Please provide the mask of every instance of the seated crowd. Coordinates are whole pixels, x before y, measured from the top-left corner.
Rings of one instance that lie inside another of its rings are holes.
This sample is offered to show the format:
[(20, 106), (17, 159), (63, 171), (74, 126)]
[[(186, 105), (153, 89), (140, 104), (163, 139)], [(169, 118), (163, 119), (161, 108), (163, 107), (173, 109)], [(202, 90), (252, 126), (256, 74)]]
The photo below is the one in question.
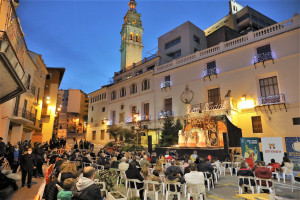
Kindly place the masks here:
[[(51, 182), (46, 185), (43, 198), (47, 200), (66, 200), (70, 199), (79, 200), (88, 200), (101, 199), (106, 196), (105, 190), (109, 192), (117, 190), (116, 186), (126, 184), (126, 182), (119, 179), (120, 177), (139, 180), (136, 186), (139, 191), (139, 195), (140, 199), (144, 199), (144, 191), (145, 185), (144, 180), (168, 183), (191, 184), (202, 185), (205, 193), (205, 184), (208, 184), (207, 179), (215, 180), (219, 177), (218, 174), (223, 165), (224, 170), (228, 167), (224, 165), (216, 158), (209, 156), (205, 158), (198, 155), (196, 151), (191, 155), (186, 155), (180, 159), (178, 156), (171, 156), (168, 151), (165, 155), (158, 156), (154, 153), (151, 154), (145, 151), (135, 152), (126, 152), (115, 150), (101, 149), (96, 155), (92, 149), (78, 149), (78, 147), (69, 151), (57, 149), (45, 150), (45, 144), (35, 144), (32, 151), (31, 143), (24, 144), (11, 148), (18, 153), (13, 153), (13, 162), (8, 164), (15, 174), (15, 161), (22, 163), (24, 159), (30, 158), (33, 162), (32, 169), (21, 168), (22, 172), (22, 187), (25, 183), (26, 175), (23, 179), (23, 172), (28, 175), (27, 185), (30, 189), (30, 173), (34, 170), (34, 176), (38, 176), (43, 177), (42, 169), (38, 169), (38, 163), (47, 161), (55, 166), (50, 177)], [(293, 171), (293, 165), (286, 156), (281, 165), (272, 160), (268, 165), (271, 166), (271, 170), (266, 166), (265, 162), (261, 161), (251, 169), (239, 154), (233, 157), (232, 161), (241, 163), (236, 172), (238, 176), (247, 176), (268, 179), (272, 178), (272, 171), (278, 171), (284, 166)], [(4, 187), (4, 182), (12, 185), (14, 189), (18, 188), (15, 181), (1, 171), (0, 176), (0, 192)], [(0, 155), (0, 164), (2, 170), (5, 158), (7, 161), (9, 152), (5, 152)], [(158, 190), (157, 186), (148, 186), (148, 191)], [(134, 182), (129, 182), (128, 187), (135, 187)], [(174, 192), (176, 187), (171, 185), (169, 189)], [(250, 185), (258, 184), (254, 181), (251, 181)], [(182, 188), (178, 186), (177, 191), (182, 191)], [(241, 187), (244, 183), (240, 181), (239, 184)], [(20, 146), (22, 146), (22, 150), (19, 150)], [(103, 188), (103, 183), (105, 183), (105, 188)], [(246, 187), (244, 192), (248, 192)], [(31, 157), (31, 150), (33, 155)]]

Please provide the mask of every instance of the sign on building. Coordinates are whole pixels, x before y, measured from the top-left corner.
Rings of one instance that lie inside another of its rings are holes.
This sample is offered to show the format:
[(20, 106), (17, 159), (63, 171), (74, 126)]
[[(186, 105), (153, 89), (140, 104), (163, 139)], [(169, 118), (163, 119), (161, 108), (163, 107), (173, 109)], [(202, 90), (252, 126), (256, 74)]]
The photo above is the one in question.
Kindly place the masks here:
[(265, 137), (261, 138), (261, 139), (263, 155), (263, 158), (266, 164), (270, 163), (271, 161), (271, 159), (275, 159), (276, 162), (281, 163), (284, 155), (284, 152), (282, 138), (280, 137)]
[(245, 160), (247, 158), (252, 158), (254, 163), (261, 160), (259, 147), (259, 143), (258, 138), (254, 137), (250, 137), (252, 138), (240, 138), (242, 153), (242, 154)]
[(294, 170), (296, 171), (300, 171), (300, 137), (285, 137), (286, 147), (286, 149), (287, 155), (292, 162), (293, 162), (294, 166)]

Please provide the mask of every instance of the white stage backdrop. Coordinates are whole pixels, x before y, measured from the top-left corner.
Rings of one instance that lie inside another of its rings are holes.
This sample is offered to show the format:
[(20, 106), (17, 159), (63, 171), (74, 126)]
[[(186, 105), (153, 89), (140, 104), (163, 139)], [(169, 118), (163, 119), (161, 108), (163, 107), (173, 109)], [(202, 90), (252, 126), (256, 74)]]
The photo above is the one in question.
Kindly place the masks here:
[(282, 138), (280, 137), (262, 137), (261, 140), (263, 155), (263, 160), (265, 161), (266, 165), (271, 162), (271, 159), (275, 159), (275, 161), (281, 164), (284, 154)]

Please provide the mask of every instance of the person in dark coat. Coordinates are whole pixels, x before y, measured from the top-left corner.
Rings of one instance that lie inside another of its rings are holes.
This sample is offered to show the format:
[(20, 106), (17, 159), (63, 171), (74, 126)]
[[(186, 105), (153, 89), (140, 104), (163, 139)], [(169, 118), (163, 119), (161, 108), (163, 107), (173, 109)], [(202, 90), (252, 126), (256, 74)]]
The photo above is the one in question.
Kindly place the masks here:
[(214, 169), (212, 165), (211, 166), (208, 162), (204, 162), (206, 161), (202, 158), (199, 158), (199, 164), (197, 166), (197, 170), (201, 172), (210, 172), (208, 173), (213, 174)]
[(115, 168), (118, 169), (119, 163), (117, 160), (117, 157), (113, 157), (112, 160), (111, 164), (111, 168)]
[(43, 199), (48, 200), (56, 200), (57, 198), (58, 190), (56, 184), (59, 184), (59, 182), (56, 178), (55, 175), (52, 175), (51, 179), (53, 180), (48, 184), (45, 187), (44, 193), (43, 195)]
[[(136, 166), (135, 162), (131, 162), (128, 169), (125, 173), (126, 173), (126, 177), (129, 179), (137, 179), (141, 181), (145, 180), (144, 179), (141, 175), (139, 171), (136, 167)], [(137, 184), (137, 189), (139, 189), (143, 187), (143, 183), (137, 183), (136, 186)], [(144, 199), (143, 196), (143, 190), (140, 190), (140, 199)], [(131, 182), (130, 185), (131, 188), (134, 188), (134, 183)]]
[(180, 174), (183, 178), (183, 173), (180, 168), (181, 167), (176, 166), (175, 164), (177, 163), (173, 160), (171, 163), (171, 166), (166, 169), (165, 175), (167, 176), (171, 174), (172, 172), (172, 170), (176, 170), (177, 174)]
[(6, 146), (4, 142), (3, 143), (3, 139), (4, 138), (0, 137), (0, 157), (5, 155), (6, 153)]
[(29, 188), (31, 187), (31, 183), (32, 177), (33, 169), (37, 169), (36, 168), (37, 163), (36, 158), (32, 153), (32, 149), (30, 147), (21, 158), (21, 162), (22, 178), (22, 187), (26, 186), (25, 185), (26, 178), (27, 176), (27, 187)]
[(72, 200), (96, 200), (101, 199), (101, 195), (100, 188), (96, 185), (94, 181), (93, 182), (95, 175), (95, 170), (94, 168), (89, 166), (89, 167), (84, 168), (83, 173), (79, 178), (78, 182), (76, 184), (72, 193)]
[[(181, 184), (185, 183), (185, 180), (184, 179), (178, 171), (174, 168), (173, 167), (168, 175), (167, 174), (166, 181), (168, 183), (173, 183), (180, 182)], [(171, 191), (175, 191), (175, 189), (174, 185), (170, 185), (170, 189)], [(177, 187), (177, 191), (180, 191), (180, 187)]]
[(14, 149), (13, 154), (14, 158), (13, 156), (12, 172), (15, 173), (17, 172), (18, 167), (20, 163), (21, 157), (21, 153), (22, 153), (19, 149), (17, 145), (16, 145)]
[[(254, 175), (252, 171), (250, 170), (252, 169), (247, 168), (246, 164), (244, 163), (246, 162), (242, 162), (241, 165), (240, 169), (237, 173), (237, 176), (247, 176), (254, 177)], [(244, 183), (242, 178), (241, 180), (240, 178), (239, 185), (240, 186), (242, 186), (244, 184), (249, 184), (248, 179), (247, 179), (243, 180), (245, 181)], [(251, 185), (254, 186), (255, 186), (255, 184), (254, 179), (252, 182), (251, 180)], [(244, 188), (244, 189), (246, 193), (248, 192), (247, 189), (249, 188), (245, 187)]]

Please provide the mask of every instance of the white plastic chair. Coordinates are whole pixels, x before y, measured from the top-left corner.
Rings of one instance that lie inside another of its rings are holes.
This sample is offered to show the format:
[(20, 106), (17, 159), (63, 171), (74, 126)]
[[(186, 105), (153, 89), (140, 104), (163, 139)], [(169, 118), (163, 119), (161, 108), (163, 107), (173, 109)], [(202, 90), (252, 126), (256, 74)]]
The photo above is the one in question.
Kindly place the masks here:
[[(230, 162), (223, 162), (222, 165), (222, 170), (224, 177), (226, 173), (226, 169), (229, 169), (231, 175), (232, 177), (232, 163)], [(227, 168), (226, 167), (227, 165)]]
[(101, 191), (101, 195), (102, 195), (102, 191), (103, 193), (104, 191), (107, 198), (107, 194), (106, 183), (105, 182), (101, 182), (97, 179), (94, 180), (95, 184), (99, 186), (100, 185), (102, 185), (102, 189), (99, 191)]
[[(168, 200), (168, 197), (172, 195), (177, 195), (177, 199), (180, 200), (180, 190), (177, 189), (180, 188), (181, 188), (181, 184), (180, 182), (172, 183), (167, 182), (165, 183), (166, 185), (166, 200)], [(171, 191), (171, 186), (175, 187), (174, 188), (174, 191)]]
[(207, 181), (208, 191), (210, 191), (210, 185), (211, 183), (213, 190), (214, 188), (214, 186), (213, 175), (208, 172), (203, 172), (206, 183)]
[(206, 199), (206, 194), (205, 185), (203, 184), (194, 184), (186, 183), (187, 191), (187, 200), (190, 200), (191, 195), (195, 200), (198, 196), (202, 200)]
[[(145, 187), (144, 194), (144, 200), (147, 200), (147, 195), (150, 194), (154, 194), (155, 198), (155, 200), (158, 200), (158, 192), (162, 191), (161, 190), (160, 188), (161, 184), (160, 183), (156, 181), (144, 180), (144, 189)], [(149, 185), (152, 185), (152, 190), (149, 190)], [(157, 191), (157, 185), (159, 189)]]
[[(256, 176), (255, 180), (257, 189), (257, 193), (260, 193), (261, 189), (269, 190), (270, 194), (273, 193), (275, 196), (275, 190), (274, 183), (272, 179), (268, 179), (258, 178)], [(266, 182), (265, 183), (263, 186), (262, 182)]]
[(294, 190), (294, 185), (296, 184), (300, 184), (300, 182), (296, 181), (295, 178), (296, 177), (293, 177), (292, 182), (292, 193)]
[[(132, 196), (132, 192), (136, 192), (136, 196), (139, 197), (139, 191), (143, 189), (143, 187), (139, 189), (137, 187), (137, 183), (143, 183), (143, 182), (137, 179), (127, 179), (128, 183), (127, 194), (127, 198), (129, 197), (129, 193), (131, 193), (131, 198)], [(134, 185), (134, 188), (131, 188), (131, 183), (135, 184)]]
[(290, 175), (291, 176), (291, 180), (295, 179), (294, 178), (293, 172), (290, 172), (288, 168), (286, 167), (282, 167), (283, 171), (282, 175), (283, 173), (282, 177), (283, 175), (283, 182), (286, 183), (286, 175)]
[(240, 164), (242, 163), (239, 162), (234, 162), (233, 165), (234, 170), (235, 168), (235, 173), (237, 177), (237, 172), (238, 172), (240, 168)]
[[(251, 189), (252, 193), (253, 195), (254, 193), (254, 186), (251, 185), (251, 182), (255, 182), (254, 179), (254, 177), (244, 176), (238, 176), (238, 180), (239, 194), (243, 194), (243, 187), (246, 187)], [(243, 182), (243, 184), (241, 186), (239, 185), (240, 181), (241, 178)], [(248, 180), (248, 184), (245, 184), (245, 180)]]
[[(280, 181), (280, 175), (278, 171), (276, 171), (276, 168), (274, 172), (272, 172), (272, 176), (275, 175), (279, 183)], [(274, 167), (270, 166), (266, 166), (272, 171), (272, 168)]]
[(215, 183), (217, 183), (219, 178), (220, 178), (219, 171), (219, 169), (218, 168), (214, 168), (213, 174), (214, 174), (215, 179)]
[(120, 184), (123, 179), (125, 182), (125, 186), (127, 190), (128, 186), (128, 179), (127, 179), (125, 171), (120, 171), (120, 173), (117, 179), (117, 187), (119, 184), (119, 182)]

